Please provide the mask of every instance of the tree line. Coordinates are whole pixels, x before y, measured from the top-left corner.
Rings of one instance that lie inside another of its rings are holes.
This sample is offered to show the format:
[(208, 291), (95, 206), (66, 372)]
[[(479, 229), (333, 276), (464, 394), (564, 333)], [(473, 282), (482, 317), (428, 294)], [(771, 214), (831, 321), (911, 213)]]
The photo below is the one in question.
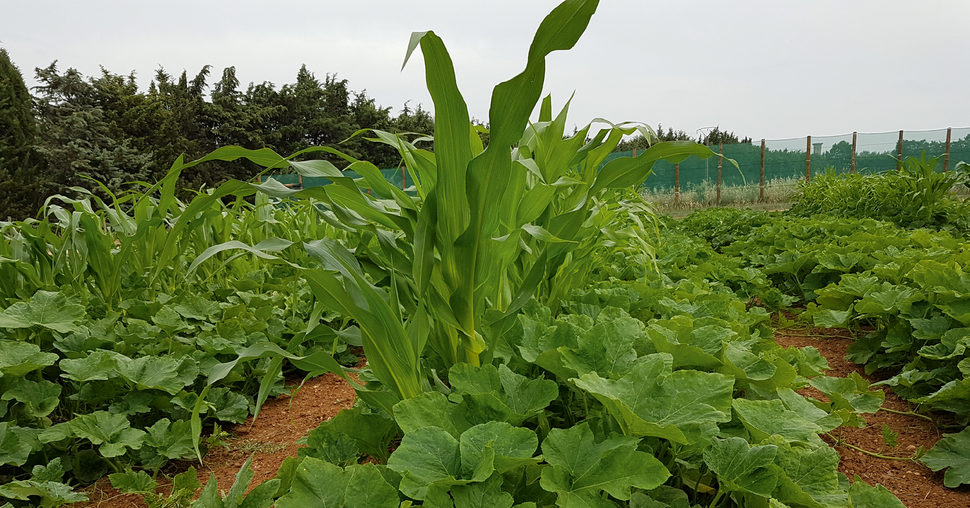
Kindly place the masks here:
[[(134, 182), (155, 182), (164, 176), (177, 157), (194, 160), (221, 146), (237, 145), (253, 149), (267, 147), (285, 156), (310, 146), (331, 145), (354, 157), (367, 160), (382, 168), (396, 167), (401, 160), (393, 147), (350, 136), (360, 129), (378, 129), (393, 132), (433, 133), (433, 118), (426, 109), (407, 105), (396, 115), (362, 91), (352, 91), (347, 80), (328, 73), (322, 81), (302, 65), (294, 83), (278, 86), (268, 82), (241, 86), (234, 67), (227, 67), (215, 81), (207, 64), (192, 78), (184, 71), (176, 77), (159, 68), (146, 91), (139, 91), (134, 74), (118, 75), (103, 68), (99, 76), (86, 77), (73, 68), (62, 72), (55, 63), (35, 70), (38, 85), (29, 92), (21, 74), (4, 49), (0, 48), (0, 219), (33, 217), (48, 196), (59, 194), (72, 196), (76, 187), (103, 194), (99, 181), (112, 193), (122, 192)], [(217, 185), (230, 178), (249, 179), (257, 170), (244, 161), (200, 164), (183, 174), (180, 183), (185, 193)], [(337, 161), (335, 156), (318, 152), (310, 156)]]

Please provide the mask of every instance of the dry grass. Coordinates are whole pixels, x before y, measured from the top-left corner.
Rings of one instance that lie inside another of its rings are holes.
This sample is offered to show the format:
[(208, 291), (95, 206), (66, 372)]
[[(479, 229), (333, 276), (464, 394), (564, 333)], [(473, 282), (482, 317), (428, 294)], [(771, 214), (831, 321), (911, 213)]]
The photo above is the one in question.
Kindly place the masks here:
[(659, 212), (669, 214), (688, 213), (695, 210), (719, 206), (732, 207), (747, 207), (763, 209), (787, 209), (791, 199), (797, 191), (800, 178), (793, 177), (766, 181), (763, 200), (760, 195), (760, 184), (754, 184), (735, 186), (722, 186), (720, 203), (718, 203), (716, 183), (710, 181), (685, 187), (677, 197), (672, 191), (657, 192), (647, 191), (642, 193), (644, 199), (655, 204)]

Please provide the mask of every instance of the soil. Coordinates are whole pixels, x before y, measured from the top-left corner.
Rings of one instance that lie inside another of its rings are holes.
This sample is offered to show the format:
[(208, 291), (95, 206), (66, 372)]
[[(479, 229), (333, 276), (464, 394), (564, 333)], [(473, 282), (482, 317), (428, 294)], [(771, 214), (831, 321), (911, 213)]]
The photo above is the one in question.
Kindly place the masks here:
[[(922, 418), (881, 411), (873, 415), (865, 415), (867, 426), (863, 428), (840, 428), (824, 438), (842, 455), (839, 471), (851, 478), (859, 477), (871, 485), (882, 484), (896, 495), (907, 508), (970, 508), (970, 486), (950, 490), (943, 486), (943, 472), (935, 473), (912, 458), (920, 448), (928, 450), (944, 435), (933, 423)], [(351, 407), (354, 399), (353, 388), (336, 376), (329, 374), (306, 381), (298, 390), (299, 379), (293, 381), (291, 393), (267, 402), (255, 423), (250, 419), (231, 430), (225, 446), (213, 449), (205, 456), (203, 464), (175, 463), (163, 471), (170, 476), (194, 464), (203, 485), (214, 472), (220, 491), (227, 491), (240, 468), (250, 455), (254, 456), (252, 466), (255, 476), (251, 488), (274, 477), (282, 461), (289, 456), (295, 456), (299, 447), (295, 442), (342, 409)], [(844, 376), (856, 371), (872, 381), (880, 380), (880, 372), (867, 377), (861, 367), (845, 360), (846, 348), (853, 342), (848, 331), (835, 329), (776, 330), (775, 339), (781, 346), (815, 346), (830, 364), (828, 375)], [(85, 489), (91, 501), (70, 505), (74, 508), (142, 508), (148, 506), (139, 495), (122, 495), (104, 478)], [(910, 407), (887, 387), (881, 387), (886, 393), (885, 407), (898, 411), (911, 411)], [(884, 424), (899, 436), (895, 447), (887, 447), (881, 432)], [(901, 459), (881, 459), (856, 450), (851, 446)], [(825, 396), (811, 388), (804, 388), (802, 394), (824, 400)], [(161, 493), (167, 493), (168, 487), (161, 481)]]
[[(832, 432), (832, 437), (822, 437), (840, 453), (841, 459), (839, 470), (852, 480), (857, 476), (871, 485), (881, 484), (894, 493), (907, 508), (970, 508), (970, 487), (964, 486), (958, 489), (949, 489), (943, 486), (943, 472), (934, 472), (919, 462), (912, 459), (919, 449), (928, 450), (944, 435), (934, 423), (919, 417), (880, 411), (875, 414), (864, 415), (867, 424), (865, 428), (842, 427)], [(826, 358), (831, 369), (826, 375), (844, 377), (856, 371), (872, 383), (890, 376), (877, 372), (867, 377), (862, 366), (845, 360), (846, 350), (853, 342), (848, 330), (811, 328), (795, 330), (775, 330), (775, 341), (783, 347), (794, 346), (798, 347), (813, 346)], [(894, 394), (889, 387), (881, 386), (886, 395), (884, 407), (897, 411), (912, 412), (908, 403)], [(884, 424), (899, 436), (895, 447), (887, 447), (882, 433)], [(800, 390), (803, 395), (827, 401), (823, 394), (810, 387)], [(881, 459), (857, 450), (852, 446), (899, 459)]]

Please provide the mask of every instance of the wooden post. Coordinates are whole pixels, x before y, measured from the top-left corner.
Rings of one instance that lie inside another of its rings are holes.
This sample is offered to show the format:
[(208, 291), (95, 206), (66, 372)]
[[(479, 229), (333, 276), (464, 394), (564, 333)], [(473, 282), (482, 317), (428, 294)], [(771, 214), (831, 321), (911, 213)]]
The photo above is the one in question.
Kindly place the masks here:
[(637, 150), (634, 146), (632, 154), (633, 159), (637, 157)]
[(716, 205), (720, 207), (721, 199), (722, 170), (722, 166), (723, 158), (722, 156), (723, 152), (723, 143), (719, 143), (719, 155), (717, 173), (716, 201)]
[(761, 139), (760, 166), (760, 185), (759, 200), (764, 202), (765, 196), (765, 158), (766, 150), (765, 139)]
[(258, 175), (257, 178), (258, 183), (261, 184), (262, 184), (262, 175)]
[(897, 168), (896, 166), (897, 171), (901, 171), (903, 147), (904, 130), (900, 130), (899, 132), (897, 156)]
[(675, 164), (675, 174), (674, 191), (675, 189), (674, 203), (675, 205), (679, 204), (680, 198), (680, 181), (679, 183), (680, 178), (679, 163)]
[(302, 174), (298, 174), (298, 180), (300, 189), (303, 189), (303, 179)]
[(406, 189), (406, 174), (405, 167), (401, 165), (402, 183), (402, 191)]
[(857, 132), (853, 132), (852, 143), (851, 161), (850, 168), (850, 173), (856, 173), (856, 163), (857, 141)]
[(946, 172), (948, 171), (948, 167), (950, 156), (951, 138), (952, 128), (948, 127), (946, 137), (944, 158), (944, 162), (943, 171)]
[(810, 181), (811, 159), (812, 144), (811, 143), (811, 135), (807, 136), (806, 151), (806, 166), (805, 181), (808, 182)]

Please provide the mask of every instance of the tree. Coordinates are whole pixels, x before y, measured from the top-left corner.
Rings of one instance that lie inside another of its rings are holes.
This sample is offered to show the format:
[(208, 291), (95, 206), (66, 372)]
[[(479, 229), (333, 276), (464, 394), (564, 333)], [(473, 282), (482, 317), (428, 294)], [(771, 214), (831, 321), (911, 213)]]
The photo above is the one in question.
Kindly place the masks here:
[(11, 61), (5, 49), (0, 48), (0, 219), (13, 218), (22, 219), (35, 213), (39, 206), (36, 184), (36, 171), (39, 160), (33, 147), (36, 136), (36, 125), (32, 105), (32, 99), (26, 87), (19, 69)]
[[(45, 69), (36, 69), (36, 76), (41, 85), (36, 88), (39, 92), (37, 103), (39, 129), (38, 134), (38, 150), (45, 160), (45, 171), (39, 186), (43, 196), (59, 193), (69, 193), (69, 187), (78, 186), (100, 193), (99, 187), (92, 180), (104, 183), (112, 192), (119, 192), (127, 182), (146, 180), (150, 171), (151, 155), (138, 150), (112, 118), (117, 112), (111, 112), (110, 101), (123, 100), (124, 91), (117, 89), (112, 93), (110, 87), (98, 88), (73, 68), (62, 74), (58, 73), (55, 62)], [(109, 112), (105, 112), (104, 105), (109, 105)]]
[(705, 135), (700, 135), (697, 140), (698, 143), (710, 146), (712, 145), (725, 144), (749, 143), (752, 141), (750, 137), (746, 137), (740, 140), (733, 132), (721, 131), (717, 125)]
[[(692, 140), (692, 137), (685, 131), (680, 130), (675, 131), (671, 128), (664, 132), (662, 125), (658, 123), (656, 134), (658, 142), (684, 140)], [(648, 148), (652, 143), (639, 134), (619, 143), (617, 147), (616, 151), (631, 151), (635, 149), (640, 150)]]

